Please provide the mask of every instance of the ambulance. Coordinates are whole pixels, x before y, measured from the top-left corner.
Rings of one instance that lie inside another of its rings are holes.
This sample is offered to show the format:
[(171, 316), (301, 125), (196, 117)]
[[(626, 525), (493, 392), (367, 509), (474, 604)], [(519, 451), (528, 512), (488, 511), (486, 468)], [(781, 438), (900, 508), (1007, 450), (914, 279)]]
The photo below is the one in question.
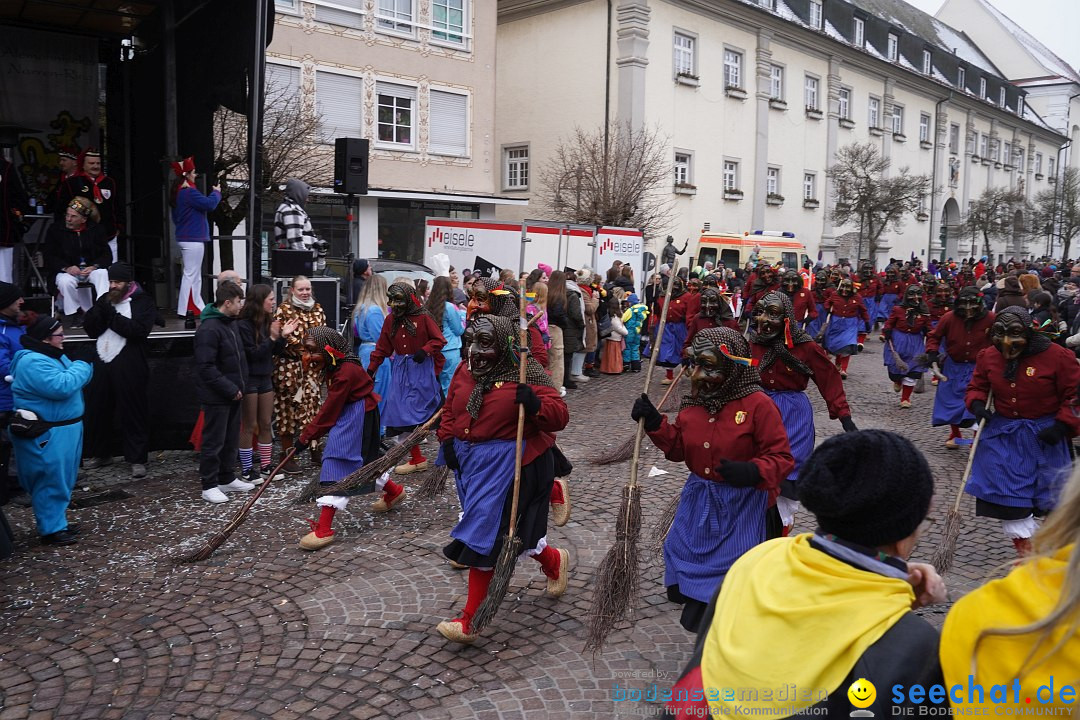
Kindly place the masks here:
[(729, 269), (744, 268), (749, 261), (756, 245), (760, 248), (759, 260), (774, 266), (781, 262), (786, 269), (800, 270), (809, 259), (805, 245), (798, 241), (793, 232), (781, 231), (755, 230), (738, 234), (718, 232), (702, 232), (694, 258), (694, 266), (703, 266), (707, 262), (713, 263), (714, 267), (719, 262)]

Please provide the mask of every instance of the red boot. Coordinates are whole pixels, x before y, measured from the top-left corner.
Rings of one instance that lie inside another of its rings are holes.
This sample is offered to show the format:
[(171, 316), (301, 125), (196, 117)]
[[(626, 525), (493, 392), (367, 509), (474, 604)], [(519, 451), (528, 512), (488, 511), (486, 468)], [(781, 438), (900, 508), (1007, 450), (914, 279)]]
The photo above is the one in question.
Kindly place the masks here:
[(419, 445), (414, 445), (410, 451), (410, 460), (406, 463), (395, 467), (394, 472), (398, 474), (409, 474), (430, 468), (430, 462), (423, 455), (420, 449)]
[(543, 571), (548, 580), (546, 590), (551, 597), (560, 597), (565, 591), (568, 583), (569, 567), (569, 554), (567, 550), (559, 550), (549, 545), (540, 554), (533, 556), (541, 565)]
[(1030, 538), (1013, 538), (1012, 541), (1016, 550), (1018, 558), (1022, 560), (1031, 555), (1032, 551), (1032, 542)]
[(334, 538), (334, 532), (332, 528), (332, 522), (337, 509), (329, 506), (322, 506), (318, 522), (311, 522), (312, 531), (303, 537), (300, 542), (300, 549), (315, 550), (320, 549), (332, 543)]
[(911, 408), (911, 396), (914, 389), (913, 385), (903, 384), (901, 392), (901, 398), (899, 406), (901, 408)]
[(382, 495), (371, 507), (371, 511), (382, 513), (387, 512), (392, 509), (405, 499), (406, 495), (404, 487), (388, 479), (384, 486)]
[(464, 644), (473, 644), (478, 636), (471, 627), (471, 621), (480, 605), (487, 595), (489, 586), (493, 575), (493, 570), (482, 570), (475, 568), (469, 568), (468, 594), (465, 608), (461, 616), (452, 620), (440, 622), (437, 626), (437, 631), (447, 639)]

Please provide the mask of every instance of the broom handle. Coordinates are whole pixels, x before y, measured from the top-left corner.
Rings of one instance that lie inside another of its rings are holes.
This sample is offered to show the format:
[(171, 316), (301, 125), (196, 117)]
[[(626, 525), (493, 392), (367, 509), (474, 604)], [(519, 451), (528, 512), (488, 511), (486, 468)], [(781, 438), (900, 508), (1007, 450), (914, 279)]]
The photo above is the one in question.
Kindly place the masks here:
[(259, 499), (263, 493), (288, 461), (292, 459), (298, 449), (295, 445), (286, 452), (277, 465), (259, 488), (245, 503), (232, 519), (226, 526), (223, 532), (230, 533), (239, 526), (251, 508)]
[(672, 382), (668, 387), (657, 406), (658, 410), (662, 409), (671, 394), (684, 374), (686, 369), (686, 365), (682, 365), (679, 371), (675, 376)]
[[(516, 437), (514, 481), (508, 538), (513, 538), (515, 534), (519, 499), (523, 452), (523, 438), (525, 419), (525, 412), (524, 405), (519, 405)], [(519, 384), (525, 384), (527, 379), (527, 365), (529, 357), (528, 336), (528, 324), (526, 318), (526, 306), (525, 293), (520, 293), (519, 300)]]
[[(651, 384), (651, 380), (660, 352), (660, 347), (662, 343), (663, 334), (670, 305), (671, 294), (674, 283), (677, 278), (678, 258), (672, 264), (670, 277), (664, 298), (664, 303), (661, 313), (656, 335), (657, 341), (650, 358), (646, 373), (643, 393), (647, 394)], [(638, 421), (630, 470), (629, 487), (637, 487), (638, 465), (644, 430), (644, 417)], [(675, 384), (674, 381), (669, 387), (668, 393)]]
[[(953, 508), (954, 513), (959, 512), (961, 501), (971, 470), (973, 466), (973, 462), (977, 448), (982, 436), (986, 421), (984, 418), (980, 423), (968, 457), (961, 483)], [(988, 392), (986, 405), (989, 406), (993, 398), (993, 389)]]

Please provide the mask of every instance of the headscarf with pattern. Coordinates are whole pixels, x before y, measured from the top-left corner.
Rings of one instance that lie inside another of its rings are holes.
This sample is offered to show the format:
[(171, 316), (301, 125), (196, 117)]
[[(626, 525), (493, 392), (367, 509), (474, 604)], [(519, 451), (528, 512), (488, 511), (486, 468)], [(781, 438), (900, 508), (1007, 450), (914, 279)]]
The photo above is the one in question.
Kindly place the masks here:
[(1040, 331), (1035, 320), (1027, 309), (1020, 306), (1008, 306), (996, 314), (995, 321), (1010, 319), (1005, 316), (1016, 315), (1027, 329), (1028, 344), (1017, 359), (1006, 362), (1004, 377), (1008, 380), (1014, 380), (1021, 359), (1038, 354), (1048, 349), (1053, 342), (1051, 335)]
[(410, 285), (403, 283), (393, 283), (387, 290), (388, 297), (392, 291), (403, 292), (409, 301), (407, 304), (405, 313), (400, 316), (395, 312), (391, 312), (391, 316), (394, 330), (403, 325), (407, 333), (412, 336), (416, 336), (416, 325), (411, 316), (422, 314), (427, 312), (415, 294), (415, 289)]
[(339, 332), (326, 326), (316, 326), (305, 330), (305, 337), (312, 337), (318, 345), (320, 349), (328, 358), (328, 363), (326, 367), (328, 373), (332, 373), (344, 362), (350, 362), (363, 367), (359, 359), (353, 352), (346, 340)]
[(712, 318), (715, 323), (719, 325), (726, 321), (733, 320), (733, 315), (731, 306), (726, 297), (717, 287), (705, 286), (700, 294), (703, 299), (707, 294), (717, 295), (718, 309), (716, 313)]
[[(510, 318), (492, 314), (478, 314), (471, 319), (470, 325), (481, 319), (488, 320), (493, 324), (499, 344), (501, 354), (496, 363), (484, 375), (478, 375), (472, 368), (468, 369), (475, 382), (466, 405), (467, 410), (474, 419), (479, 417), (485, 395), (498, 383), (519, 381), (519, 368), (518, 327)], [(527, 357), (526, 376), (526, 383), (530, 385), (554, 387), (550, 377), (539, 363), (530, 353)]]
[(727, 376), (727, 381), (723, 384), (720, 394), (714, 398), (701, 399), (693, 395), (684, 397), (680, 409), (693, 406), (702, 406), (711, 414), (716, 414), (726, 404), (760, 390), (760, 375), (756, 361), (752, 360), (749, 343), (743, 335), (737, 331), (726, 327), (703, 329), (693, 337), (692, 349), (695, 353), (709, 349), (716, 349), (723, 359), (723, 369)]
[(795, 345), (813, 341), (812, 337), (795, 321), (792, 300), (787, 294), (781, 291), (771, 291), (764, 296), (754, 308), (760, 308), (777, 301), (783, 306), (785, 314), (785, 326), (779, 334), (770, 340), (759, 340), (755, 324), (751, 321), (750, 334), (751, 342), (768, 347), (760, 363), (760, 370), (768, 369), (778, 359), (782, 360), (789, 368), (808, 377), (813, 377), (813, 370), (789, 352)]
[(482, 278), (478, 283), (484, 287), (488, 294), (491, 314), (506, 317), (516, 321), (520, 318), (519, 297), (515, 290), (495, 278)]

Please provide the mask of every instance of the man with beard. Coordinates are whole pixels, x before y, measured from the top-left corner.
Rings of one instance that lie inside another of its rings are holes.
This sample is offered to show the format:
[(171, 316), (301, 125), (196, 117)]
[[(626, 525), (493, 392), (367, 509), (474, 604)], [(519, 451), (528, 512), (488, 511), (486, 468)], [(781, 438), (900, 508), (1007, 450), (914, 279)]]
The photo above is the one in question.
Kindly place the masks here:
[(119, 208), (123, 207), (121, 202), (116, 181), (104, 173), (101, 152), (93, 148), (86, 148), (80, 155), (78, 162), (78, 173), (67, 179), (59, 189), (57, 211), (68, 207), (75, 197), (82, 197), (92, 202), (97, 208), (100, 215), (100, 221), (111, 255), (111, 262), (118, 260), (118, 248), (117, 239), (122, 222)]
[(132, 268), (125, 263), (116, 263), (109, 267), (109, 291), (100, 297), (84, 318), (86, 333), (96, 341), (93, 377), (85, 392), (87, 405), (84, 447), (84, 468), (94, 468), (112, 464), (114, 438), (113, 423), (115, 412), (121, 417), (121, 437), (125, 459), (131, 466), (131, 477), (138, 479), (146, 476), (149, 438), (149, 424), (147, 339), (158, 316), (155, 301), (134, 282)]
[(826, 298), (825, 307), (828, 317), (822, 331), (824, 336), (819, 333), (818, 341), (824, 343), (825, 350), (834, 355), (842, 379), (846, 379), (850, 356), (857, 351), (859, 328), (867, 326), (871, 319), (865, 303), (856, 294), (853, 282), (849, 279), (842, 279), (835, 293)]
[(669, 600), (684, 605), (680, 622), (685, 629), (695, 633), (709, 603), (730, 567), (741, 555), (767, 539), (767, 511), (777, 495), (781, 481), (791, 473), (794, 463), (782, 419), (774, 403), (761, 390), (757, 361), (750, 357), (750, 345), (738, 331), (727, 328), (710, 328), (697, 333), (691, 347), (691, 395), (685, 397), (674, 423), (657, 410), (645, 393), (636, 400), (630, 416), (636, 421), (642, 418), (649, 437), (671, 462), (685, 461), (690, 473), (683, 489), (672, 525), (664, 543), (665, 583)]
[(698, 313), (689, 318), (687, 324), (687, 336), (683, 346), (684, 364), (694, 337), (700, 331), (708, 328), (723, 327), (739, 330), (738, 325), (733, 316), (728, 300), (715, 287), (706, 287), (701, 294)]
[[(387, 290), (388, 305), (391, 312), (384, 324), (367, 368), (368, 375), (374, 377), (385, 358), (391, 359), (392, 371), (385, 416), (381, 417), (388, 438), (400, 438), (428, 420), (438, 409), (443, 399), (438, 377), (445, 362), (441, 350), (446, 342), (441, 330), (416, 296), (412, 287), (404, 283), (394, 283)], [(376, 512), (385, 512), (404, 500), (404, 488), (392, 481), (380, 479), (383, 495), (371, 508)], [(397, 474), (407, 474), (427, 469), (430, 464), (417, 445), (412, 447), (410, 461), (395, 468)]]
[(962, 290), (957, 300), (955, 309), (945, 313), (928, 336), (926, 346), (926, 366), (941, 362), (941, 346), (943, 342), (945, 352), (941, 372), (947, 379), (938, 383), (932, 416), (932, 426), (950, 425), (950, 434), (944, 445), (950, 449), (971, 445), (971, 440), (963, 437), (962, 428), (969, 428), (975, 423), (974, 416), (967, 411), (964, 400), (965, 393), (975, 368), (977, 354), (990, 346), (990, 329), (994, 321), (994, 314), (988, 311), (978, 290), (969, 286)]
[[(671, 304), (667, 314), (662, 337), (659, 340), (659, 355), (656, 362), (666, 369), (666, 377), (661, 381), (661, 385), (670, 385), (674, 380), (673, 369), (682, 362), (682, 351), (688, 332), (687, 322), (688, 318), (687, 301), (684, 282), (680, 277), (672, 278), (673, 283), (670, 299)], [(658, 329), (664, 306), (664, 296), (657, 299), (655, 312), (653, 316), (654, 327)]]
[[(467, 599), (461, 616), (438, 624), (437, 631), (451, 641), (471, 645), (478, 637), (470, 622), (487, 594), (504, 537), (513, 521), (526, 555), (538, 561), (547, 580), (547, 595), (559, 598), (567, 589), (570, 566), (569, 551), (555, 548), (547, 540), (549, 500), (557, 469), (555, 434), (568, 424), (570, 414), (544, 369), (525, 353), (526, 383), (519, 383), (516, 325), (510, 318), (479, 313), (472, 318), (463, 335), (463, 348), (467, 348), (467, 366), (454, 373), (438, 431), (442, 457), (454, 473), (462, 513), (442, 553), (452, 562), (469, 568)], [(519, 407), (524, 408), (520, 485), (516, 517), (510, 518), (515, 471)]]
[(916, 359), (925, 355), (925, 336), (930, 328), (929, 310), (923, 301), (921, 285), (911, 285), (905, 289), (902, 305), (894, 306), (883, 328), (883, 336), (888, 344), (883, 359), (895, 392), (901, 392), (900, 408), (907, 409), (911, 407), (911, 395), (927, 367)]
[(742, 317), (749, 322), (754, 304), (767, 293), (780, 289), (779, 277), (775, 268), (768, 265), (761, 265), (748, 280), (742, 291), (743, 304)]
[(814, 299), (810, 291), (804, 289), (803, 277), (797, 272), (792, 270), (786, 272), (781, 278), (781, 289), (792, 301), (794, 319), (799, 328), (805, 328), (807, 324), (817, 318), (818, 313)]
[(822, 349), (795, 321), (790, 298), (782, 291), (766, 294), (755, 308), (750, 335), (752, 357), (757, 361), (764, 391), (773, 401), (781, 415), (794, 460), (794, 467), (782, 482), (776, 504), (780, 527), (770, 527), (770, 537), (787, 534), (793, 524), (794, 514), (799, 508), (798, 480), (800, 467), (814, 450), (816, 436), (813, 412), (806, 390), (810, 379), (814, 381), (829, 411), (830, 418), (839, 420), (846, 433), (856, 430), (839, 372)]
[(882, 283), (876, 275), (873, 266), (869, 263), (863, 263), (859, 270), (858, 286), (856, 288), (858, 296), (865, 306), (867, 313), (868, 319), (864, 324), (857, 337), (857, 351), (861, 352), (867, 335), (876, 321), (879, 313), (879, 305), (882, 295)]
[[(1010, 306), (997, 315), (991, 329), (992, 346), (978, 353), (973, 376), (965, 396), (965, 403), (975, 417), (986, 421), (971, 466), (971, 475), (964, 491), (976, 498), (976, 515), (1001, 519), (1003, 533), (1011, 539), (1020, 558), (1031, 552), (1031, 538), (1037, 528), (1035, 516), (1043, 516), (1057, 505), (1058, 495), (1072, 462), (1071, 440), (1080, 430), (1080, 421), (1073, 407), (1080, 378), (1080, 368), (1073, 353), (1053, 343), (1051, 336), (1038, 331), (1027, 309)], [(993, 394), (993, 410), (988, 408), (990, 390)]]

